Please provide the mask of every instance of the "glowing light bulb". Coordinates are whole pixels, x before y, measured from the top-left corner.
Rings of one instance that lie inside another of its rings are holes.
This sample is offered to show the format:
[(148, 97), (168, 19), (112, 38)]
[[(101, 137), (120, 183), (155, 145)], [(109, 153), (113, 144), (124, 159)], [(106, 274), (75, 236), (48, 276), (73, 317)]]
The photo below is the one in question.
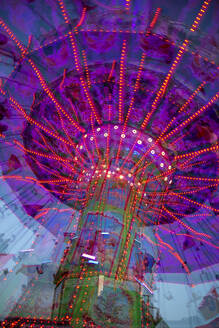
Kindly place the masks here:
[(172, 182), (172, 180), (170, 180), (169, 183), (170, 185)]
[(151, 150), (151, 154), (155, 154), (155, 151), (153, 150)]
[(104, 137), (107, 137), (108, 135), (108, 133), (104, 133)]
[(137, 142), (139, 145), (143, 143), (141, 142), (143, 141), (139, 140)]
[(161, 154), (164, 156), (165, 154), (165, 152), (163, 150)]
[(160, 167), (164, 167), (164, 163), (160, 163)]
[(80, 149), (83, 149), (83, 146), (81, 144)]
[(97, 128), (96, 131), (99, 132), (100, 130), (100, 128)]
[(126, 137), (125, 134), (121, 134), (121, 138), (125, 138)]
[(138, 132), (135, 130), (136, 129), (132, 130), (133, 134), (136, 134)]
[(129, 173), (128, 176), (129, 177), (133, 176)]
[(171, 169), (172, 168), (171, 164), (169, 167), (168, 165), (168, 169)]
[(87, 134), (86, 135), (85, 133), (84, 138), (87, 138)]
[(90, 137), (90, 139), (92, 142), (94, 138), (92, 137)]
[(120, 175), (119, 178), (122, 179), (124, 178), (123, 175)]
[(152, 142), (152, 138), (149, 137), (148, 140), (148, 142), (152, 143), (150, 142)]
[(164, 181), (167, 181), (169, 179), (166, 177), (165, 176)]
[(118, 128), (118, 126), (114, 126), (114, 129), (117, 130)]

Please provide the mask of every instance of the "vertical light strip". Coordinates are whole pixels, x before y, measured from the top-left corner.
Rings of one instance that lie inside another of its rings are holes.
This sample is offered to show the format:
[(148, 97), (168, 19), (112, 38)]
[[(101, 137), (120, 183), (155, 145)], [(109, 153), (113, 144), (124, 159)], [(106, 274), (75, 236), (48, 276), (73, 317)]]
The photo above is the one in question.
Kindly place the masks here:
[(119, 85), (119, 106), (118, 104), (119, 110), (119, 123), (123, 123), (123, 116), (124, 98), (124, 81), (125, 63), (125, 59), (127, 48), (127, 41), (125, 40), (124, 39), (123, 43), (121, 55), (120, 64), (120, 68)]

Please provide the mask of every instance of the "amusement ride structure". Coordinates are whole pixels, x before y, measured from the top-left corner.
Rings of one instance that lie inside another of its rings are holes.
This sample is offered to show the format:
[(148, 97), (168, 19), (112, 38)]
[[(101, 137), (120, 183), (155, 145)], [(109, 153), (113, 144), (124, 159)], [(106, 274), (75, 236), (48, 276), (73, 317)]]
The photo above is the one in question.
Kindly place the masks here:
[[(14, 213), (24, 227), (34, 232), (33, 246), (26, 252), (33, 257), (42, 243), (41, 232), (54, 242), (49, 261), (31, 261), (31, 274), (23, 253), (16, 265), (17, 274), (24, 271), (29, 280), (20, 297), (11, 307), (7, 317), (3, 320), (3, 327), (48, 327), (168, 327), (160, 315), (159, 306), (154, 306), (153, 299), (158, 283), (177, 283), (195, 287), (199, 283), (217, 281), (216, 268), (218, 261), (217, 230), (218, 226), (218, 137), (219, 133), (218, 114), (219, 83), (218, 56), (218, 30), (217, 19), (219, 8), (217, 1), (182, 1), (177, 5), (172, 1), (162, 1), (122, 0), (118, 1), (76, 0), (21, 1), (17, 3), (11, 0), (3, 2), (0, 12), (0, 48), (4, 69), (0, 82), (0, 133), (1, 181), (10, 188), (10, 193), (2, 188), (1, 199)], [(45, 288), (54, 286), (49, 315), (40, 302), (35, 313), (30, 307), (30, 298)], [(49, 244), (38, 251), (38, 256), (50, 248)]]

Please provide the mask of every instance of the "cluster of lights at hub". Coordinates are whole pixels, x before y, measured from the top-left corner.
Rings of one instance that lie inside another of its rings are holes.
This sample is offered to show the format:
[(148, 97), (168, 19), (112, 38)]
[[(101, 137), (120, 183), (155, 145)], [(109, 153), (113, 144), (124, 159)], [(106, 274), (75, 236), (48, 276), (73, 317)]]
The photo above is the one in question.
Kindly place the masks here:
[[(105, 164), (103, 164), (99, 167), (91, 166), (91, 171), (89, 168), (88, 171), (84, 170), (82, 172), (87, 179), (88, 180), (96, 177), (101, 178), (105, 177), (108, 179), (117, 179), (126, 181), (132, 188), (135, 184), (137, 186), (144, 185), (144, 182), (138, 182), (134, 176), (125, 169), (118, 167), (113, 166), (115, 165), (108, 166)], [(165, 152), (157, 147), (156, 153), (154, 149), (151, 150), (151, 155), (160, 154), (161, 158), (160, 163), (156, 157), (155, 164), (159, 162), (160, 169), (168, 169), (169, 170), (173, 167), (170, 165), (168, 165), (168, 160)], [(96, 136), (97, 142), (102, 136), (105, 138), (109, 137), (107, 130), (108, 132), (108, 127), (101, 127), (96, 128), (97, 135)], [(148, 144), (153, 143), (153, 139), (150, 137), (144, 137), (143, 140), (137, 138), (137, 144), (143, 147)], [(131, 135), (130, 137), (130, 132), (133, 137), (139, 132), (137, 130), (133, 129), (129, 132), (127, 140), (133, 139)], [(85, 134), (83, 137), (85, 140), (87, 137), (92, 141), (95, 139), (91, 132), (91, 136), (89, 138), (89, 134)], [(83, 151), (85, 145), (79, 144), (75, 147)], [(120, 127), (114, 124), (113, 129), (118, 131)], [(121, 138), (125, 139), (126, 135), (121, 133)], [(164, 182), (168, 181), (168, 177), (164, 177)], [(83, 182), (82, 177), (78, 180)], [(75, 161), (79, 158), (75, 157)], [(165, 162), (162, 162), (162, 158), (163, 158)], [(152, 162), (154, 161), (152, 158)], [(77, 188), (78, 190), (78, 185)]]

